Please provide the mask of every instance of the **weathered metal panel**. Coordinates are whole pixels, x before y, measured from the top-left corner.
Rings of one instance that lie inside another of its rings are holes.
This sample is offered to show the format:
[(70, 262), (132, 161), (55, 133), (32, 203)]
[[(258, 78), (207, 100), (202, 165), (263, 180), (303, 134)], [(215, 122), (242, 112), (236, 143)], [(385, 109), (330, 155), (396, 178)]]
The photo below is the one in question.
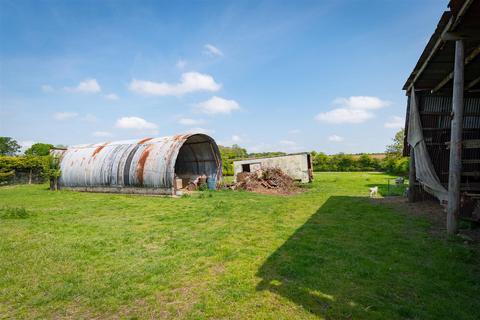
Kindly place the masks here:
[(67, 149), (61, 156), (61, 172), (60, 183), (62, 187), (90, 190), (95, 189), (104, 192), (108, 187), (110, 191), (122, 192), (122, 187), (127, 194), (132, 192), (133, 188), (148, 188), (152, 193), (155, 189), (161, 193), (173, 193), (173, 182), (177, 157), (182, 147), (190, 148), (195, 156), (191, 163), (196, 169), (190, 172), (197, 173), (205, 173), (209, 178), (218, 179), (221, 175), (221, 159), (218, 147), (212, 138), (203, 134), (185, 134), (170, 137), (150, 138), (139, 140), (131, 140), (76, 146)]

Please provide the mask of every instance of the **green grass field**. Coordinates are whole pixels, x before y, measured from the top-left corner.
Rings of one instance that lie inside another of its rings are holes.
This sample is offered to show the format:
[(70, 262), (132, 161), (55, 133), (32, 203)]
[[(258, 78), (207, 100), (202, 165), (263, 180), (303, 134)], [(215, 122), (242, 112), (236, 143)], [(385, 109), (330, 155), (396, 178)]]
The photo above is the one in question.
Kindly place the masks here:
[(435, 237), (428, 230), (431, 222), (373, 203), (368, 197), (368, 185), (379, 185), (384, 188), (388, 176), (376, 173), (320, 173), (302, 195), (284, 197), (229, 191), (206, 192), (180, 198), (79, 193), (65, 191), (49, 192), (45, 185), (0, 187), (0, 318), (100, 318), (154, 319), (165, 318), (196, 319), (210, 318), (241, 319), (480, 319), (480, 260), (473, 245), (465, 245), (460, 241), (448, 241)]

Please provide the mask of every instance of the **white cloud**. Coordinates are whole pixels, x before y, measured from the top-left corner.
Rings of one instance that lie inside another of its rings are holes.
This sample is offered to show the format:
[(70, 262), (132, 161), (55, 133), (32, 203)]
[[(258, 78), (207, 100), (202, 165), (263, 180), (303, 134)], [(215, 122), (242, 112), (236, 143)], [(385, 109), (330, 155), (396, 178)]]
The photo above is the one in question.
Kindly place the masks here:
[(344, 141), (344, 138), (335, 134), (328, 136), (328, 140), (334, 142), (340, 142)]
[(373, 113), (360, 109), (337, 108), (327, 112), (317, 114), (315, 118), (318, 121), (338, 124), (339, 123), (360, 123), (365, 121), (373, 117), (374, 117)]
[(236, 143), (241, 142), (243, 139), (238, 135), (233, 135), (231, 138), (232, 141)]
[(104, 95), (104, 97), (105, 99), (114, 101), (115, 100), (119, 100), (119, 98), (116, 94), (112, 93)]
[(194, 127), (196, 128), (191, 128), (188, 130), (186, 131), (189, 133), (199, 133), (208, 134), (212, 134), (216, 131), (215, 130), (204, 128), (198, 127)]
[(211, 44), (208, 44), (204, 45), (204, 53), (211, 56), (223, 56), (223, 52), (218, 48)]
[(69, 92), (88, 93), (97, 93), (101, 91), (101, 88), (96, 79), (85, 79), (85, 80), (81, 82), (75, 87), (65, 87), (65, 90)]
[(315, 117), (316, 120), (321, 122), (336, 123), (336, 124), (343, 123), (361, 123), (375, 116), (371, 110), (379, 109), (390, 105), (390, 102), (376, 97), (366, 96), (352, 96), (348, 98), (338, 98), (333, 101), (333, 104), (338, 106), (338, 107), (326, 112), (319, 113)]
[(96, 120), (98, 120), (96, 116), (92, 114), (86, 114), (82, 119), (82, 120), (93, 123), (98, 121)]
[(45, 84), (41, 86), (41, 90), (46, 93), (51, 92), (55, 91), (54, 90), (52, 86), (51, 85), (47, 85)]
[(125, 129), (150, 130), (154, 130), (158, 127), (156, 124), (149, 122), (142, 118), (133, 116), (131, 117), (123, 117), (118, 119), (115, 126), (118, 128)]
[(220, 91), (221, 85), (216, 82), (213, 77), (207, 74), (203, 74), (196, 72), (188, 72), (182, 74), (180, 83), (172, 84), (164, 82), (156, 82), (133, 79), (129, 85), (129, 89), (134, 92), (142, 94), (165, 96), (171, 95), (178, 96), (188, 93), (199, 91)]
[(176, 64), (176, 67), (180, 69), (186, 68), (184, 67), (187, 65), (187, 61), (182, 59), (179, 59)]
[(91, 134), (95, 137), (112, 137), (113, 135), (112, 133), (104, 131), (96, 131)]
[(290, 134), (299, 134), (301, 131), (302, 130), (296, 129), (292, 129), (287, 132)]
[(401, 117), (396, 116), (392, 116), (390, 121), (386, 122), (384, 125), (385, 128), (403, 128), (405, 124), (405, 119)]
[(58, 113), (54, 113), (53, 116), (54, 119), (60, 121), (68, 120), (74, 118), (78, 116), (78, 113), (72, 112), (56, 112)]
[(363, 109), (379, 109), (387, 106), (391, 104), (389, 101), (383, 100), (377, 97), (367, 96), (352, 96), (348, 98), (338, 98), (333, 101), (334, 104), (339, 105), (344, 108)]
[(229, 114), (234, 111), (240, 109), (239, 104), (234, 100), (228, 100), (220, 97), (214, 96), (206, 101), (199, 103), (195, 108), (196, 111), (212, 115), (215, 114)]
[(180, 118), (178, 121), (178, 123), (182, 125), (189, 126), (198, 125), (204, 123), (204, 120), (200, 119), (184, 118)]
[(283, 145), (289, 146), (293, 146), (297, 144), (293, 141), (287, 140), (280, 140), (279, 143)]

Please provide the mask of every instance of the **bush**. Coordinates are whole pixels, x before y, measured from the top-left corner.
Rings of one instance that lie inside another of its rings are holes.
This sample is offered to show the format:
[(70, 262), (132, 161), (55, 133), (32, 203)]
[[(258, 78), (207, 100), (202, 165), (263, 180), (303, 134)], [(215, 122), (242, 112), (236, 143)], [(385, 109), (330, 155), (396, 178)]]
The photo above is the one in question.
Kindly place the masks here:
[(0, 156), (0, 183), (10, 183), (14, 181), (15, 177), (22, 174), (28, 177), (28, 183), (32, 183), (32, 178), (38, 177), (42, 180), (44, 179), (50, 165), (50, 156)]

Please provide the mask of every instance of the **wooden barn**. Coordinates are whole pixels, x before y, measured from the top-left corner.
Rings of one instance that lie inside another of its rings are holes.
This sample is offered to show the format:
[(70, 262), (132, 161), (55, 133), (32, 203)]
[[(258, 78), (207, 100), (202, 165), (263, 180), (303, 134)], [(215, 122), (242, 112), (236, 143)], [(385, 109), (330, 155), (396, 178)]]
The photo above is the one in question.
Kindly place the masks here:
[(413, 71), (408, 78), (403, 88), (408, 96), (404, 155), (410, 156), (410, 176), (409, 201), (418, 201), (425, 198), (426, 193), (435, 197), (447, 208), (447, 232), (454, 235), (457, 231), (458, 218), (480, 221), (480, 4), (480, 0), (451, 0), (446, 11), (442, 15), (436, 29), (423, 51)]

